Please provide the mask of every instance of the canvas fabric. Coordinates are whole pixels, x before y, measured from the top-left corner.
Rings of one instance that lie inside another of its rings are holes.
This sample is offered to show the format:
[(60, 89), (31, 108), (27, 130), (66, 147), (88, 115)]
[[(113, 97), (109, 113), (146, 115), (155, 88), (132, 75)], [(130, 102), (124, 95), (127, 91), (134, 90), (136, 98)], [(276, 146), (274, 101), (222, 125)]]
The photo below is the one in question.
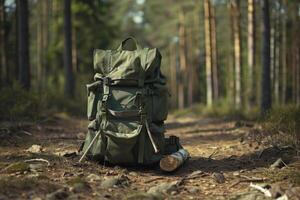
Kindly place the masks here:
[[(165, 131), (164, 121), (166, 120), (168, 113), (168, 102), (169, 94), (166, 85), (166, 79), (162, 74), (160, 69), (161, 61), (161, 55), (157, 48), (141, 48), (134, 38), (128, 38), (121, 43), (118, 49), (114, 50), (103, 50), (99, 49), (94, 51), (94, 66), (95, 74), (93, 83), (87, 85), (87, 116), (90, 122), (88, 126), (88, 132), (83, 146), (82, 153), (86, 150), (97, 133), (99, 133), (99, 137), (95, 141), (89, 150), (87, 156), (92, 159), (106, 161), (113, 164), (152, 164), (158, 162), (166, 152), (170, 153), (170, 144), (167, 148), (166, 144), (173, 140), (173, 151), (179, 148), (174, 139), (165, 139), (164, 135)], [(156, 153), (150, 139), (149, 135), (150, 133), (158, 150)]]

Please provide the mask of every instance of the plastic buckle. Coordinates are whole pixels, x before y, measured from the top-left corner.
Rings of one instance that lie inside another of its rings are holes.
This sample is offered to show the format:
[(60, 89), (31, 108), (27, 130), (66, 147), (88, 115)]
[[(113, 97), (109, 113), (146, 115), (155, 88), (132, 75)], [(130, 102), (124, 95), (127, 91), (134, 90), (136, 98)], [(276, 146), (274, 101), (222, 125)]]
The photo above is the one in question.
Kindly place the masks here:
[(107, 85), (111, 84), (109, 83), (111, 82), (109, 77), (104, 77), (103, 80), (103, 84)]

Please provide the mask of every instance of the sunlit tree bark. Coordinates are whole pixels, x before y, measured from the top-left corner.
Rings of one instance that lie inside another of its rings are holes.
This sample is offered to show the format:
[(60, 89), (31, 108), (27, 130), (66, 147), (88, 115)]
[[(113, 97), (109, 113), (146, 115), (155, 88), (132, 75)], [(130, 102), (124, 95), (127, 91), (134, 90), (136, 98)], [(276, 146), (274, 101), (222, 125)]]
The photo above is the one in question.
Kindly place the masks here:
[(252, 106), (254, 103), (254, 86), (253, 79), (255, 60), (255, 1), (253, 0), (248, 0), (248, 80), (247, 91), (248, 105)]
[(211, 51), (212, 47), (211, 40), (211, 22), (210, 17), (211, 19), (210, 10), (210, 1), (208, 0), (204, 0), (204, 14), (205, 20), (204, 18), (205, 28), (204, 26), (205, 32), (205, 53), (206, 73), (206, 100), (207, 106), (212, 106), (212, 98), (213, 100), (212, 91), (212, 55)]
[(232, 21), (233, 29), (233, 33), (234, 53), (234, 71), (235, 77), (234, 75), (235, 83), (235, 105), (236, 109), (240, 109), (241, 107), (241, 58), (241, 48), (240, 29), (240, 4), (239, 0), (231, 0), (230, 5), (230, 14), (231, 12), (233, 23)]
[(218, 77), (218, 64), (217, 47), (217, 43), (216, 24), (215, 9), (214, 5), (211, 4), (210, 8), (211, 18), (210, 16), (211, 22), (211, 36), (212, 54), (212, 70), (213, 88), (213, 96), (214, 100), (217, 100), (219, 96)]

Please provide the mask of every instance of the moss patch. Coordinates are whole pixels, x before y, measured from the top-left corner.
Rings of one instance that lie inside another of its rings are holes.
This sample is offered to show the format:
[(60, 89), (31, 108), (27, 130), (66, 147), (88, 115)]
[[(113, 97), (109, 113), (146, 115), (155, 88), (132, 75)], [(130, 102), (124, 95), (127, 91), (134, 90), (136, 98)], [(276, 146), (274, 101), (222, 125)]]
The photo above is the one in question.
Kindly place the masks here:
[(287, 168), (272, 170), (267, 170), (264, 174), (267, 178), (273, 182), (276, 182), (287, 181), (296, 185), (296, 186), (300, 186), (300, 169), (298, 169), (293, 167), (289, 167)]
[(66, 182), (67, 185), (72, 186), (76, 185), (77, 184), (87, 184), (87, 182), (83, 179), (79, 177), (75, 177), (71, 179)]
[(1, 171), (4, 173), (11, 173), (20, 172), (29, 171), (30, 169), (29, 164), (24, 162), (15, 162), (17, 163), (13, 163), (8, 166)]

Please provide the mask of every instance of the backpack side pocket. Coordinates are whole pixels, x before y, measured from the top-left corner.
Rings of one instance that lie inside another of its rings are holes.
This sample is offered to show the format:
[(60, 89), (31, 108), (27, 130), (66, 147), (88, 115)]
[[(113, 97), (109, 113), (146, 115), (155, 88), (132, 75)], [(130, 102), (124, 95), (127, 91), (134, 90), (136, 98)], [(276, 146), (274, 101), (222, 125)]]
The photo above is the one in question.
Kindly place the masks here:
[(87, 84), (87, 116), (90, 121), (94, 120), (96, 117), (98, 105), (100, 99), (102, 95), (101, 82), (99, 81), (97, 81), (91, 84)]

